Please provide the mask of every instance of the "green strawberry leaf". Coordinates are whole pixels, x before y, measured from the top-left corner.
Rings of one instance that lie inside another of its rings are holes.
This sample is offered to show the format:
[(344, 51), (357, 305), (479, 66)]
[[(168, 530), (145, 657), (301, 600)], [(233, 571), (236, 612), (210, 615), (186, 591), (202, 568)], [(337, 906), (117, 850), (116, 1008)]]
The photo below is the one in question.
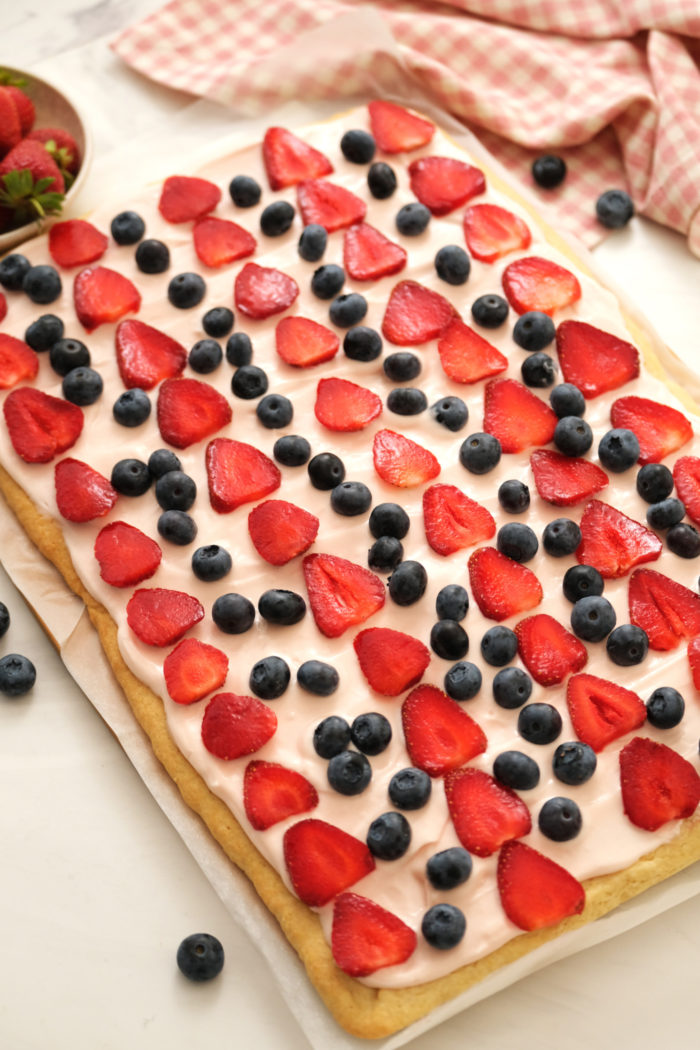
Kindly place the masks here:
[(66, 194), (47, 189), (55, 181), (51, 176), (35, 180), (28, 168), (5, 173), (0, 180), (0, 206), (9, 208), (12, 212), (15, 225), (21, 225), (36, 220), (40, 221), (48, 215), (60, 213)]

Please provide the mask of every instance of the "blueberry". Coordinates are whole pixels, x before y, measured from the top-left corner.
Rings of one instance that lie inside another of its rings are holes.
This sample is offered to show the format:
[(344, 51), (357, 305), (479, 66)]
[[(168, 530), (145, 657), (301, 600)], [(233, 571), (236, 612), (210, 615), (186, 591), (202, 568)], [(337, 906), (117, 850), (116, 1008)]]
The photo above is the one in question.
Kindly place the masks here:
[(432, 947), (441, 950), (449, 950), (453, 948), (463, 939), (466, 929), (466, 919), (463, 912), (455, 906), (444, 903), (440, 903), (431, 907), (422, 918), (421, 929), (424, 938)]
[(371, 534), (376, 538), (383, 536), (390, 536), (399, 539), (403, 539), (409, 531), (410, 519), (403, 507), (395, 503), (385, 502), (375, 506), (370, 515), (368, 524)]
[(332, 508), (336, 513), (346, 516), (355, 516), (365, 513), (372, 504), (372, 495), (370, 490), (363, 482), (345, 481), (331, 489), (330, 503)]
[(353, 129), (343, 133), (340, 144), (341, 152), (349, 162), (361, 165), (368, 164), (372, 161), (376, 150), (376, 143), (372, 135), (363, 130)]
[(540, 770), (536, 761), (529, 756), (518, 750), (508, 750), (500, 753), (493, 762), (493, 775), (503, 785), (514, 790), (530, 790), (538, 785), (540, 778)]
[(184, 272), (173, 277), (169, 283), (167, 293), (168, 299), (171, 305), (179, 309), (190, 309), (198, 305), (204, 297), (206, 289), (205, 282), (199, 274), (192, 272)]
[(155, 491), (156, 500), (163, 510), (175, 510), (186, 511), (190, 509), (194, 502), (197, 494), (197, 486), (193, 478), (179, 469), (172, 469), (156, 478)]
[(103, 393), (103, 380), (99, 373), (91, 368), (84, 366), (74, 368), (65, 375), (62, 382), (62, 392), (65, 399), (78, 406), (86, 406), (95, 403)]
[(123, 392), (114, 403), (112, 411), (115, 421), (122, 426), (131, 427), (139, 426), (149, 418), (151, 411), (151, 402), (147, 393), (140, 388), (134, 387)]
[(212, 372), (222, 363), (223, 353), (220, 343), (211, 338), (205, 338), (194, 343), (188, 354), (188, 363), (191, 369), (199, 374), (208, 374)]
[(365, 326), (358, 325), (348, 329), (343, 339), (343, 349), (346, 356), (350, 359), (363, 362), (367, 362), (377, 359), (381, 354), (383, 345), (380, 334), (375, 329)]
[(434, 264), (438, 277), (447, 283), (454, 286), (464, 285), (469, 277), (471, 265), (469, 256), (464, 249), (456, 245), (446, 245), (439, 249), (435, 257)]
[(612, 229), (620, 228), (626, 225), (634, 214), (634, 205), (629, 195), (624, 190), (612, 189), (606, 191), (599, 196), (596, 202), (596, 214), (600, 223), (607, 228)]
[(24, 279), (31, 267), (31, 265), (27, 257), (19, 253), (13, 253), (0, 260), (0, 285), (9, 291), (18, 291), (22, 289)]
[(83, 342), (74, 338), (61, 338), (55, 342), (49, 351), (49, 360), (54, 371), (61, 376), (66, 376), (73, 368), (89, 366), (91, 362), (90, 352)]
[(509, 311), (509, 306), (507, 300), (496, 294), (491, 293), (483, 295), (477, 298), (472, 305), (471, 310), (472, 315), (477, 324), (490, 329), (500, 327), (506, 319)]
[(324, 452), (316, 455), (309, 461), (307, 470), (311, 483), (315, 488), (323, 491), (333, 489), (345, 479), (345, 468), (343, 462), (334, 453)]
[(329, 314), (331, 322), (338, 327), (347, 328), (356, 325), (365, 317), (368, 307), (367, 300), (361, 294), (355, 292), (339, 295), (333, 300), (329, 309)]
[(466, 588), (459, 584), (448, 584), (441, 589), (437, 595), (435, 605), (438, 618), (460, 622), (466, 617), (469, 607), (469, 597)]
[(278, 200), (267, 205), (260, 214), (260, 228), (263, 234), (269, 237), (279, 237), (289, 230), (294, 220), (295, 210), (292, 204), (286, 201)]
[(674, 497), (669, 497), (657, 503), (650, 504), (646, 514), (647, 523), (653, 528), (659, 530), (667, 529), (679, 523), (685, 515), (685, 506), (680, 500)]
[(569, 841), (578, 835), (582, 826), (582, 818), (580, 808), (573, 800), (558, 796), (549, 799), (543, 804), (538, 815), (538, 825), (541, 832), (551, 840), (559, 842)]
[(495, 702), (504, 709), (517, 709), (527, 702), (531, 695), (533, 687), (532, 678), (521, 668), (513, 666), (501, 668), (493, 678), (492, 689)]
[(388, 355), (383, 362), (383, 369), (386, 376), (393, 382), (406, 382), (417, 378), (421, 371), (422, 366), (419, 357), (410, 351), (400, 351)]
[(582, 418), (577, 415), (560, 417), (555, 428), (553, 439), (556, 448), (566, 456), (575, 457), (583, 456), (591, 447), (593, 443), (593, 431), (589, 424)]
[(262, 594), (258, 603), (258, 610), (263, 619), (272, 624), (286, 626), (298, 623), (304, 616), (306, 612), (306, 603), (302, 596), (292, 591), (280, 589), (269, 589)]
[(193, 542), (197, 534), (197, 526), (192, 517), (185, 512), (176, 510), (167, 510), (158, 517), (157, 528), (162, 538), (178, 546), (186, 546)]
[(36, 678), (36, 670), (32, 662), (26, 657), (19, 654), (12, 653), (4, 656), (0, 659), (0, 692), (9, 697), (15, 697), (27, 693), (34, 685)]
[(483, 659), (492, 666), (501, 667), (510, 662), (516, 655), (518, 646), (517, 637), (511, 629), (499, 624), (487, 630), (481, 640), (481, 651)]
[(191, 935), (184, 939), (178, 947), (176, 958), (178, 967), (185, 977), (196, 982), (203, 982), (216, 977), (223, 970), (224, 960), (224, 950), (219, 940), (212, 935), (202, 933)]
[(138, 243), (144, 236), (146, 227), (143, 218), (133, 210), (127, 210), (119, 213), (111, 220), (110, 231), (115, 242), (120, 245), (132, 245)]
[(555, 777), (563, 783), (572, 786), (576, 786), (584, 783), (592, 777), (596, 769), (597, 759), (595, 752), (589, 745), (579, 741), (559, 743), (554, 753), (552, 761), (552, 767)]
[(3, 637), (8, 631), (10, 624), (10, 614), (6, 604), (0, 601), (0, 637)]
[(500, 506), (508, 513), (513, 514), (519, 514), (524, 512), (530, 507), (530, 494), (529, 487), (524, 483), (515, 479), (509, 479), (501, 483), (497, 494)]
[(497, 535), (497, 549), (511, 559), (521, 563), (531, 560), (535, 555), (539, 547), (539, 542), (535, 533), (530, 527), (522, 523), (508, 522), (500, 528)]
[(171, 471), (177, 470), (181, 470), (181, 463), (178, 457), (171, 449), (161, 448), (153, 451), (149, 457), (148, 462), (148, 469), (152, 477), (157, 478)]
[(345, 271), (338, 265), (329, 263), (321, 266), (314, 273), (311, 280), (311, 290), (316, 297), (322, 300), (331, 300), (340, 292), (345, 281)]
[(446, 673), (444, 681), (444, 689), (448, 696), (457, 701), (463, 701), (471, 699), (480, 691), (482, 683), (482, 675), (480, 670), (475, 664), (464, 661), (459, 661)]
[(263, 369), (251, 364), (252, 365), (243, 365), (236, 369), (232, 377), (231, 384), (232, 393), (237, 397), (246, 400), (250, 400), (258, 398), (265, 394), (268, 388), (269, 382), (267, 375)]
[(403, 559), (404, 551), (403, 545), (397, 538), (390, 536), (380, 536), (368, 550), (368, 567), (374, 571), (387, 574), (392, 572)]
[(202, 319), (202, 328), (208, 336), (218, 339), (228, 336), (232, 329), (234, 324), (234, 316), (233, 311), (226, 307), (213, 307), (206, 312)]
[(34, 302), (40, 304), (48, 304), (55, 301), (61, 295), (62, 287), (61, 279), (55, 268), (49, 265), (37, 265), (29, 268), (24, 275), (22, 282), (22, 291)]
[(451, 619), (440, 619), (432, 627), (430, 637), (430, 646), (439, 658), (453, 661), (459, 660), (467, 654), (469, 647), (469, 638), (461, 624)]
[(567, 170), (565, 161), (560, 156), (553, 154), (544, 154), (534, 159), (532, 163), (532, 174), (535, 181), (540, 187), (547, 189), (555, 188), (560, 185), (566, 176)]
[(204, 582), (214, 582), (220, 580), (230, 572), (232, 567), (232, 559), (230, 553), (224, 548), (217, 544), (210, 544), (194, 550), (191, 560), (192, 571), (197, 578)]
[(297, 671), (297, 681), (301, 688), (310, 693), (320, 696), (331, 696), (337, 689), (340, 681), (338, 671), (331, 665), (319, 660), (312, 659), (301, 664)]
[(253, 207), (258, 204), (261, 198), (262, 191), (258, 182), (251, 176), (242, 174), (234, 176), (229, 183), (229, 194), (233, 203), (238, 207), (245, 208)]
[(243, 595), (233, 592), (218, 596), (212, 607), (212, 619), (218, 629), (227, 634), (238, 635), (246, 632), (252, 627), (255, 617), (255, 609), (253, 603)]
[(398, 859), (406, 853), (410, 845), (411, 839), (411, 830), (409, 822), (401, 813), (394, 811), (389, 811), (376, 818), (370, 825), (366, 839), (367, 845), (372, 855), (381, 860), (390, 861)]
[(428, 208), (424, 205), (418, 202), (411, 202), (401, 207), (396, 216), (396, 226), (400, 234), (411, 237), (420, 235), (426, 230), (431, 218), (431, 214)]
[(435, 889), (446, 891), (457, 887), (467, 881), (471, 874), (473, 865), (471, 855), (461, 845), (440, 851), (429, 858), (426, 865), (426, 874), (429, 881)]
[(636, 463), (640, 454), (639, 442), (635, 434), (630, 430), (625, 428), (616, 428), (606, 432), (601, 439), (598, 446), (598, 454), (601, 464), (607, 469), (615, 473), (620, 473), (626, 471)]
[(670, 551), (680, 557), (691, 559), (700, 556), (700, 534), (694, 526), (684, 522), (671, 527), (666, 536), (666, 543)]
[(501, 445), (497, 438), (487, 433), (474, 433), (465, 439), (460, 448), (459, 457), (461, 464), (471, 473), (479, 475), (487, 473), (496, 467), (501, 457)]
[(604, 581), (602, 576), (593, 566), (580, 564), (569, 567), (563, 579), (563, 589), (565, 597), (574, 604), (581, 598), (592, 595), (602, 595), (604, 588)]
[(279, 698), (287, 690), (291, 677), (290, 670), (287, 664), (280, 656), (270, 655), (256, 662), (251, 670), (249, 678), (249, 688), (259, 699), (270, 700)]
[(367, 181), (370, 192), (375, 199), (384, 200), (392, 196), (397, 187), (397, 179), (394, 170), (387, 164), (383, 162), (375, 162), (371, 166), (368, 172)]
[(273, 454), (276, 460), (283, 465), (291, 467), (304, 465), (310, 459), (311, 448), (307, 439), (299, 435), (286, 435), (278, 438), (273, 447)]
[(649, 643), (647, 634), (642, 628), (631, 624), (623, 624), (612, 631), (606, 641), (606, 647), (609, 658), (618, 666), (634, 666), (642, 662), (648, 653)]
[(549, 523), (545, 528), (543, 534), (543, 545), (547, 553), (555, 557), (563, 557), (574, 553), (580, 544), (582, 537), (578, 524), (571, 519), (563, 518), (558, 518)]
[(293, 416), (293, 406), (291, 401), (282, 394), (269, 394), (262, 398), (256, 407), (256, 414), (260, 422), (268, 429), (279, 429), (287, 426), (291, 423)]
[(616, 623), (616, 613), (611, 603), (605, 597), (592, 595), (580, 599), (574, 603), (571, 613), (571, 623), (572, 629), (577, 636), (585, 641), (592, 642), (602, 641), (612, 631)]
[(529, 352), (536, 352), (544, 350), (554, 339), (556, 331), (554, 323), (548, 314), (536, 310), (523, 313), (516, 322), (513, 329), (513, 339), (518, 346)]
[(311, 262), (316, 262), (320, 260), (324, 254), (327, 246), (327, 232), (324, 227), (318, 224), (310, 224), (303, 229), (298, 242), (297, 248), (299, 256), (306, 261)]
[(552, 357), (542, 352), (534, 352), (521, 364), (521, 374), (523, 381), (528, 387), (543, 388), (550, 386), (555, 382), (556, 374), (556, 366)]
[(450, 395), (440, 399), (431, 406), (431, 415), (437, 422), (451, 432), (457, 432), (465, 426), (468, 420), (468, 408), (462, 399), (454, 395)]
[(364, 754), (374, 756), (383, 752), (388, 746), (392, 737), (391, 723), (383, 714), (376, 712), (367, 712), (359, 715), (354, 719), (351, 728), (351, 739), (356, 748)]
[(424, 392), (416, 387), (396, 387), (390, 391), (386, 403), (388, 409), (393, 413), (406, 416), (418, 415), (427, 409), (428, 401)]
[(674, 687), (659, 687), (654, 691), (646, 702), (647, 719), (651, 725), (658, 729), (670, 729), (679, 724), (683, 717), (685, 709), (685, 703), (683, 697)]
[(54, 314), (47, 313), (42, 315), (29, 325), (24, 334), (24, 341), (37, 352), (43, 352), (49, 350), (64, 334), (64, 322)]
[(549, 396), (550, 405), (555, 413), (560, 419), (569, 416), (584, 416), (586, 407), (585, 399), (579, 388), (570, 383), (560, 383), (553, 387)]
[(424, 595), (427, 584), (427, 574), (425, 569), (419, 562), (412, 560), (407, 560), (399, 564), (390, 577), (388, 583), (389, 592), (392, 599), (397, 605), (408, 606), (418, 601)]
[(519, 734), (530, 743), (543, 745), (552, 743), (561, 734), (562, 724), (561, 716), (555, 707), (546, 703), (530, 703), (520, 710), (517, 726)]
[(388, 794), (391, 801), (398, 809), (412, 811), (422, 808), (429, 800), (432, 788), (431, 777), (424, 771), (414, 767), (405, 767), (392, 775), (388, 788)]
[(111, 484), (121, 494), (134, 497), (139, 496), (146, 492), (152, 483), (152, 476), (149, 471), (147, 463), (135, 458), (127, 458), (117, 462), (114, 466), (111, 473)]
[(353, 796), (362, 793), (368, 785), (371, 779), (372, 770), (368, 759), (361, 753), (347, 749), (331, 757), (327, 770), (328, 781), (331, 787), (342, 795)]
[(139, 243), (135, 253), (135, 261), (139, 270), (146, 274), (159, 274), (164, 272), (170, 267), (170, 252), (168, 246), (162, 241), (155, 239), (146, 239)]
[(639, 469), (636, 479), (636, 486), (638, 494), (648, 503), (657, 503), (669, 496), (673, 490), (674, 484), (673, 476), (670, 470), (665, 464), (657, 463), (649, 463)]
[(328, 759), (346, 750), (351, 738), (351, 731), (348, 722), (342, 717), (335, 715), (330, 715), (321, 721), (315, 728), (313, 736), (313, 745), (316, 752), (321, 758)]
[(241, 332), (235, 332), (228, 338), (226, 346), (226, 361), (235, 368), (250, 365), (252, 360), (253, 352), (252, 343), (247, 333)]

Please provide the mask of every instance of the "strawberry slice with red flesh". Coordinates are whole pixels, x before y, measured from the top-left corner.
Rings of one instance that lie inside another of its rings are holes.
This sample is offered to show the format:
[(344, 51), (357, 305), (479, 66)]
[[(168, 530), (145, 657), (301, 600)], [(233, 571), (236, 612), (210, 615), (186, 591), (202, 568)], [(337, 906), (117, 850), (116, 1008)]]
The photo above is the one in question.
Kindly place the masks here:
[(238, 310), (246, 316), (252, 319), (260, 320), (284, 311), (292, 305), (299, 293), (299, 288), (295, 280), (276, 268), (264, 267), (250, 262), (245, 264), (234, 280), (234, 302)]
[(428, 156), (413, 161), (408, 168), (411, 189), (418, 200), (436, 216), (443, 216), (453, 211), (475, 196), (484, 192), (486, 188), (486, 182), (483, 172), (478, 168), (456, 158), (437, 156)]
[(417, 936), (414, 930), (395, 915), (368, 898), (349, 892), (339, 894), (334, 906), (331, 945), (334, 960), (340, 969), (352, 977), (365, 977), (383, 968), (403, 963), (414, 953), (417, 943)]
[(228, 673), (228, 658), (224, 652), (214, 646), (193, 638), (183, 638), (166, 657), (163, 666), (163, 672), (167, 690), (172, 700), (178, 704), (187, 705), (198, 701), (222, 686)]
[(594, 566), (604, 578), (616, 578), (624, 576), (636, 565), (658, 559), (664, 546), (658, 536), (645, 526), (604, 502), (594, 499), (589, 502), (584, 510), (580, 524), (582, 539), (575, 553), (579, 563)]
[(513, 790), (499, 783), (493, 776), (475, 767), (457, 768), (445, 777), (445, 792), (449, 811), (458, 839), (468, 851), (480, 857), (488, 857), (497, 851), (504, 843), (528, 834), (531, 829), (531, 817), (528, 807)]
[(158, 208), (162, 216), (170, 223), (179, 224), (197, 220), (215, 209), (222, 197), (220, 187), (208, 180), (197, 177), (175, 175), (165, 179), (161, 192)]
[(150, 325), (135, 319), (128, 319), (118, 323), (115, 334), (115, 341), (117, 364), (122, 381), (127, 388), (137, 387), (146, 390), (150, 390), (163, 380), (179, 376), (186, 366), (188, 354), (184, 346), (168, 335)]
[(276, 191), (303, 181), (320, 177), (329, 174), (333, 171), (333, 166), (328, 158), (321, 152), (308, 144), (287, 129), (276, 125), (267, 129), (263, 138), (262, 149), (263, 162), (271, 189)]
[(136, 590), (127, 604), (127, 622), (138, 638), (146, 644), (158, 647), (170, 646), (181, 639), (190, 629), (204, 617), (204, 609), (199, 600), (185, 592), (163, 588), (142, 588)]
[(581, 298), (581, 287), (575, 275), (560, 265), (546, 258), (534, 256), (529, 256), (510, 263), (502, 273), (502, 284), (505, 295), (513, 309), (520, 313), (536, 310), (551, 315), (557, 311), (571, 305)]
[(543, 598), (542, 587), (536, 575), (526, 566), (512, 560), (493, 547), (482, 547), (472, 553), (468, 565), (472, 594), (480, 610), (485, 617), (501, 622), (516, 614), (526, 612), (536, 607)]
[(551, 407), (520, 382), (509, 378), (498, 378), (489, 381), (486, 385), (484, 399), (484, 430), (498, 439), (503, 453), (518, 453), (531, 446), (546, 444), (552, 440), (558, 419)]
[(276, 350), (281, 359), (293, 367), (310, 367), (331, 359), (339, 352), (339, 339), (335, 332), (323, 325), (311, 319), (294, 315), (283, 318), (278, 322), (275, 333), (275, 342)]
[(350, 381), (337, 377), (323, 378), (318, 382), (316, 399), (314, 410), (317, 420), (327, 429), (337, 432), (350, 432), (362, 430), (381, 414), (383, 405), (381, 399), (371, 390)]
[(7, 314), (7, 300), (4, 294), (0, 292), (0, 321), (4, 320), (4, 319)]
[(455, 317), (446, 327), (438, 341), (437, 348), (443, 370), (449, 378), (458, 383), (471, 384), (498, 374), (506, 370), (508, 366), (508, 360), (500, 351), (459, 318)]
[(682, 501), (686, 509), (686, 514), (696, 525), (700, 525), (700, 458), (693, 456), (682, 456), (675, 462), (673, 469), (673, 477), (678, 498)]
[(385, 604), (385, 586), (381, 579), (369, 570), (346, 559), (331, 554), (312, 554), (305, 557), (302, 564), (311, 610), (318, 629), (327, 637), (334, 638), (340, 636), (350, 627), (364, 622)]
[(184, 449), (212, 435), (232, 420), (232, 411), (228, 402), (212, 385), (200, 380), (180, 377), (163, 380), (158, 392), (157, 409), (157, 422), (163, 441), (179, 449)]
[(357, 222), (345, 231), (343, 250), (343, 265), (348, 276), (357, 281), (377, 280), (382, 277), (398, 273), (405, 267), (408, 256), (404, 248), (392, 241), (374, 227), (364, 222)]
[(693, 429), (689, 420), (678, 410), (650, 399), (634, 396), (627, 396), (617, 399), (611, 406), (610, 416), (613, 427), (631, 429), (639, 439), (640, 455), (638, 461), (641, 465), (660, 462), (668, 455), (676, 451), (693, 438)]
[(403, 346), (419, 345), (442, 335), (447, 327), (458, 315), (454, 307), (445, 297), (413, 280), (405, 280), (398, 283), (392, 291), (387, 304), (382, 323), (382, 334), (393, 344)]
[(432, 778), (440, 777), (462, 766), (486, 750), (487, 737), (477, 722), (456, 702), (435, 686), (429, 685), (418, 685), (403, 701), (401, 712), (402, 722), (407, 751), (413, 765), (425, 771)]
[(588, 400), (604, 393), (616, 389), (640, 375), (640, 357), (637, 348), (632, 344), (612, 334), (585, 322), (570, 319), (560, 323), (556, 332), (556, 343), (560, 366), (564, 380), (578, 387)]
[(694, 686), (700, 692), (700, 635), (697, 635), (688, 642), (687, 654)]
[(321, 907), (375, 869), (375, 861), (366, 844), (338, 827), (320, 819), (310, 817), (296, 823), (283, 834), (283, 850), (286, 867), (294, 891), (303, 902), (311, 907)]
[(300, 773), (283, 765), (262, 760), (253, 760), (247, 765), (244, 776), (243, 799), (246, 814), (253, 828), (257, 830), (264, 830), (290, 817), (311, 811), (317, 806), (319, 800), (317, 791), (311, 783)]
[(379, 149), (386, 153), (393, 154), (412, 151), (428, 144), (434, 135), (435, 127), (429, 120), (394, 103), (382, 100), (374, 100), (368, 104), (371, 132)]
[(39, 358), (35, 351), (22, 340), (8, 334), (0, 333), (0, 389), (8, 389), (21, 381), (34, 379), (38, 373), (39, 365)]
[(47, 463), (56, 455), (66, 451), (74, 445), (81, 433), (84, 421), (83, 411), (79, 406), (30, 387), (20, 387), (10, 392), (4, 401), (3, 410), (11, 442), (18, 455), (27, 463)]
[(319, 527), (319, 519), (308, 511), (285, 500), (266, 500), (251, 511), (248, 518), (248, 527), (251, 540), (258, 553), (270, 564), (279, 566), (286, 564), (295, 557), (307, 550), (315, 540)]
[(628, 599), (631, 622), (647, 632), (650, 647), (656, 651), (669, 651), (676, 648), (682, 640), (689, 639), (700, 633), (700, 596), (682, 584), (654, 570), (638, 569), (632, 575), (629, 582)]
[(323, 226), (328, 233), (351, 226), (362, 221), (366, 215), (366, 203), (345, 187), (320, 179), (315, 179), (301, 182), (297, 186), (297, 201), (304, 225), (317, 224)]
[(107, 478), (84, 462), (73, 458), (66, 458), (57, 463), (54, 472), (55, 491), (57, 507), (61, 515), (67, 520), (78, 523), (83, 523), (105, 515), (112, 509), (118, 497), (118, 493)]
[(375, 469), (380, 478), (389, 484), (403, 488), (416, 486), (434, 478), (440, 473), (440, 463), (431, 452), (403, 435), (388, 429), (383, 429), (376, 433), (373, 442), (373, 460)]
[(193, 238), (195, 253), (204, 265), (213, 268), (218, 268), (250, 255), (256, 250), (257, 242), (250, 232), (234, 222), (211, 216), (206, 216), (196, 221), (193, 230)]
[(531, 454), (530, 463), (537, 492), (542, 499), (556, 506), (571, 506), (590, 498), (608, 485), (609, 479), (607, 475), (597, 464), (579, 457), (570, 457), (555, 451), (540, 448)]
[(108, 238), (88, 221), (76, 219), (56, 223), (50, 228), (48, 244), (49, 252), (57, 265), (66, 268), (84, 266), (101, 258), (109, 246)]
[(580, 671), (587, 664), (588, 653), (584, 644), (549, 614), (540, 613), (520, 621), (515, 628), (518, 644), (519, 655), (532, 677), (541, 685), (548, 686), (561, 683), (567, 675)]
[(430, 651), (422, 642), (408, 634), (389, 628), (369, 628), (358, 633), (353, 644), (362, 672), (372, 689), (384, 696), (395, 696), (416, 685), (422, 677), (430, 662)]
[(498, 205), (486, 203), (470, 205), (465, 211), (463, 217), (463, 229), (466, 243), (471, 255), (480, 261), (491, 263), (514, 251), (527, 249), (531, 242), (531, 233), (525, 221), (507, 209)]
[(162, 554), (160, 545), (135, 526), (121, 520), (107, 524), (100, 531), (94, 543), (94, 553), (100, 567), (100, 576), (106, 583), (116, 587), (132, 586), (152, 576), (160, 565)]
[(275, 463), (255, 446), (239, 441), (226, 438), (215, 438), (207, 447), (205, 458), (210, 500), (213, 509), (219, 513), (227, 513), (248, 502), (256, 502), (276, 490), (281, 484), (281, 473)]
[(583, 885), (562, 866), (523, 842), (512, 841), (505, 844), (499, 853), (497, 872), (497, 883), (502, 906), (508, 918), (521, 929), (528, 931), (543, 929), (557, 924), (568, 917), (580, 914), (584, 909), (586, 897)]
[(636, 693), (616, 683), (587, 673), (571, 676), (567, 685), (567, 703), (574, 731), (578, 739), (592, 747), (594, 751), (600, 752), (611, 742), (639, 728), (646, 720), (646, 706)]
[(444, 484), (435, 484), (426, 489), (423, 496), (423, 512), (426, 537), (431, 548), (438, 554), (446, 556), (489, 539), (496, 533), (496, 523), (488, 510), (469, 497), (457, 486)]
[(201, 729), (202, 740), (206, 749), (217, 758), (228, 761), (257, 752), (270, 740), (277, 730), (277, 717), (272, 709), (254, 697), (230, 693), (215, 694), (208, 703), (204, 712)]
[(670, 821), (688, 818), (693, 815), (700, 802), (700, 777), (692, 764), (671, 747), (644, 737), (634, 737), (622, 750), (619, 757), (621, 790), (624, 812), (634, 825), (648, 831), (655, 831)]
[(98, 266), (84, 268), (76, 276), (74, 282), (74, 306), (79, 320), (88, 333), (103, 324), (118, 321), (126, 314), (139, 311), (141, 303), (141, 295), (133, 283), (121, 274), (107, 267)]

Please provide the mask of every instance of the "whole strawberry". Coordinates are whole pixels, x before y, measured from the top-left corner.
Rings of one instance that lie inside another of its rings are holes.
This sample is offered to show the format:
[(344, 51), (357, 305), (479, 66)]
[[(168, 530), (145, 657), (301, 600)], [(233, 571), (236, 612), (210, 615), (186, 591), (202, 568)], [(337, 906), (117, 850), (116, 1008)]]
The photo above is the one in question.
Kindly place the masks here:
[(42, 127), (31, 130), (26, 137), (31, 140), (42, 143), (53, 158), (65, 177), (66, 172), (73, 176), (78, 172), (80, 165), (80, 155), (79, 148), (75, 139), (69, 132), (62, 128), (56, 127)]
[(0, 85), (0, 157), (4, 157), (12, 148), (18, 144), (22, 136), (21, 123), (15, 102), (8, 87)]
[(64, 178), (55, 162), (42, 144), (25, 138), (8, 152), (0, 164), (0, 208), (9, 210), (11, 214), (10, 226), (17, 226), (59, 211), (63, 202), (65, 187)]

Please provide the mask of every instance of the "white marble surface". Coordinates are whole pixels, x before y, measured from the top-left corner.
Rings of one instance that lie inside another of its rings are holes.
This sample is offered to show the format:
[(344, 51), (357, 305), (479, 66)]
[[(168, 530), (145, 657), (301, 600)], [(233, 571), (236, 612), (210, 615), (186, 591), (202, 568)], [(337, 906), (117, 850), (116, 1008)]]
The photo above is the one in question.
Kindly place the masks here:
[[(10, 608), (13, 624), (0, 649), (26, 653), (38, 667), (38, 682), (29, 696), (0, 704), (0, 898), (3, 903), (3, 942), (0, 954), (0, 1046), (17, 1050), (144, 1050), (257, 1045), (262, 1050), (308, 1050), (308, 1042), (275, 989), (274, 979), (253, 943), (237, 928), (102, 721), (69, 676), (25, 604), (0, 569), (0, 597)], [(412, 1050), (449, 1050), (467, 1044), (480, 1050), (576, 1050), (580, 1048), (654, 1050), (662, 1043), (680, 1050), (698, 1046), (694, 998), (700, 964), (700, 897), (626, 934), (523, 981), (411, 1043)], [(201, 123), (202, 106), (192, 114), (192, 99), (148, 83), (122, 65), (107, 48), (107, 41), (122, 27), (156, 9), (159, 0), (104, 0), (90, 5), (74, 0), (0, 0), (0, 63), (29, 68), (65, 87), (91, 113), (98, 172), (109, 150), (124, 151), (137, 138), (166, 122), (181, 130)], [(688, 254), (680, 237), (636, 219), (632, 227), (608, 240), (595, 254), (645, 311), (667, 343), (698, 370), (697, 315), (700, 263)], [(207, 986), (192, 986), (177, 973), (173, 956), (181, 937), (200, 928), (217, 934), (224, 943), (228, 962), (220, 979)], [(213, 108), (205, 111), (213, 131), (231, 119)], [(100, 194), (92, 179), (87, 196)]]

